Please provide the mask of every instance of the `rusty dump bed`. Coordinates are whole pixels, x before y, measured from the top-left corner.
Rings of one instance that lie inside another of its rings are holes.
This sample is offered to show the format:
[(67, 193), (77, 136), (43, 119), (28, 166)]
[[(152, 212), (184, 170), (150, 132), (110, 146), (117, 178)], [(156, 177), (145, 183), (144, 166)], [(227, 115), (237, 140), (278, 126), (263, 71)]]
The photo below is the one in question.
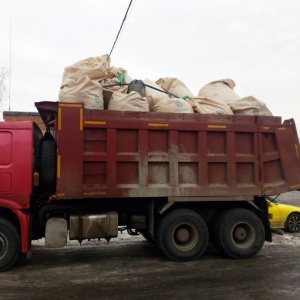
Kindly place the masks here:
[(254, 195), (273, 195), (300, 188), (299, 142), (293, 119), (281, 123), (281, 117), (267, 117), (189, 114), (126, 112), (83, 109), (82, 104), (71, 104), (52, 102), (40, 102), (35, 104), (45, 122), (52, 128), (57, 142), (58, 151), (57, 164), (57, 198), (69, 199), (74, 198), (145, 197), (178, 197), (187, 201), (198, 198), (202, 200), (216, 198), (220, 200), (237, 199), (252, 199)]

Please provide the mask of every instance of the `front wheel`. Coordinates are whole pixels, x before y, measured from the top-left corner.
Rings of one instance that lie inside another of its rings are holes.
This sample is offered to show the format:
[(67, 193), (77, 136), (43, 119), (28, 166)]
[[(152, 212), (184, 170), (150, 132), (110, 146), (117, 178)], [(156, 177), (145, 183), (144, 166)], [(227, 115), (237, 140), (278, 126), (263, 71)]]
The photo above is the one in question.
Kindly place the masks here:
[(0, 219), (0, 271), (2, 271), (6, 270), (12, 266), (16, 261), (19, 257), (20, 253), (20, 238), (18, 233), (14, 225), (9, 221), (5, 219), (1, 218)]
[(285, 230), (292, 233), (295, 232), (299, 232), (300, 230), (300, 214), (296, 213), (291, 213), (288, 217), (285, 226)]
[(186, 209), (177, 209), (167, 214), (161, 221), (158, 226), (157, 235), (157, 244), (161, 251), (170, 259), (174, 261), (189, 261), (198, 259), (204, 252), (208, 244), (208, 229), (206, 223), (199, 214), (194, 211)]
[(224, 253), (226, 255), (233, 258), (248, 258), (258, 253), (264, 244), (265, 236), (264, 226), (258, 216), (252, 212), (245, 209), (233, 209), (223, 213), (216, 218), (212, 232), (212, 240), (217, 249)]

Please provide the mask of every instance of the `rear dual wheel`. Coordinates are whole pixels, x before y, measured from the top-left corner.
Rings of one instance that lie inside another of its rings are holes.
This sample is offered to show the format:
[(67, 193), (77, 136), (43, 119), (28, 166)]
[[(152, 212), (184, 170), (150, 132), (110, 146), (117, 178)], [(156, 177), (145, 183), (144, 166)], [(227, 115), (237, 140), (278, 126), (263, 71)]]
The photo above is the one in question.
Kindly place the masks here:
[(157, 234), (156, 238), (157, 244), (161, 251), (170, 259), (174, 261), (189, 261), (198, 259), (204, 252), (208, 244), (208, 229), (206, 223), (199, 214), (192, 210), (184, 209), (177, 209), (167, 214), (161, 221), (158, 226)]
[(220, 214), (215, 221), (211, 233), (212, 234), (211, 238), (215, 246), (219, 251), (232, 258), (247, 258), (251, 257), (260, 251), (264, 243), (265, 237), (265, 231), (262, 222), (256, 214), (246, 209), (233, 209)]

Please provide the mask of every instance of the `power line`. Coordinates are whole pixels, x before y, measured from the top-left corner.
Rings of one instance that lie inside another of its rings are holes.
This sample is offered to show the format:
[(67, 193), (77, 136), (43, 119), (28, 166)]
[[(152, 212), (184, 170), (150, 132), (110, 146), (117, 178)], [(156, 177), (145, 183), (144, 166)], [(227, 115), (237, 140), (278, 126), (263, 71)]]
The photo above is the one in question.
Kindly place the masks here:
[(133, 0), (131, 0), (129, 4), (126, 12), (121, 25), (115, 40), (109, 55), (111, 56), (113, 50), (118, 39), (120, 33), (122, 29), (124, 23), (127, 17), (127, 15)]
[(9, 97), (8, 95), (9, 99), (9, 112), (11, 109), (11, 53), (12, 51), (11, 46), (12, 48), (11, 43), (11, 10), (10, 12), (10, 60), (9, 65), (10, 63), (9, 68)]

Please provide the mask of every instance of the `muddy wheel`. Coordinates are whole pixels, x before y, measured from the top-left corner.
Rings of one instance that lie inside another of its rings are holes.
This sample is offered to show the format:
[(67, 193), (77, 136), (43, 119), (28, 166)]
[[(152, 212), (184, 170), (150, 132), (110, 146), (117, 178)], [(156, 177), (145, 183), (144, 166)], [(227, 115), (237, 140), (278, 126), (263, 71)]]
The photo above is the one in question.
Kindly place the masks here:
[(20, 254), (20, 238), (18, 233), (14, 225), (9, 221), (5, 219), (1, 218), (0, 219), (0, 271), (2, 271), (6, 270), (12, 266), (16, 261), (18, 258)]
[(56, 184), (56, 143), (54, 139), (48, 131), (43, 138), (41, 145), (40, 154), (40, 180), (42, 191), (46, 193), (51, 193), (55, 192)]
[(247, 258), (251, 257), (260, 251), (264, 243), (265, 233), (263, 225), (260, 219), (252, 212), (245, 209), (232, 209), (219, 215), (214, 224), (212, 240), (217, 249), (224, 253), (226, 255), (233, 258)]
[(293, 213), (288, 216), (288, 217), (285, 224), (285, 230), (289, 232), (299, 232), (300, 230), (300, 214), (297, 213)]
[(206, 224), (200, 215), (194, 211), (186, 209), (179, 209), (169, 213), (163, 218), (158, 226), (157, 235), (157, 244), (161, 251), (170, 259), (176, 261), (189, 261), (198, 259), (204, 252), (208, 244), (208, 229)]

